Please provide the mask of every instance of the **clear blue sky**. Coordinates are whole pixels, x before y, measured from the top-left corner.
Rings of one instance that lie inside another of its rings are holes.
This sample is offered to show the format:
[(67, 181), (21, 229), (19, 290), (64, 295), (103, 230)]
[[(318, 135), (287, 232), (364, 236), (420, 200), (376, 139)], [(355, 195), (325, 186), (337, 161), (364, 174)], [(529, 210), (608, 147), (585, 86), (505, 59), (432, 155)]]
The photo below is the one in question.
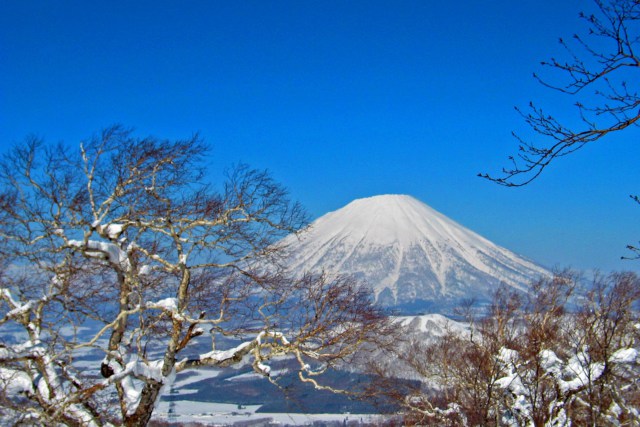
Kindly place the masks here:
[(531, 73), (540, 70), (539, 61), (562, 54), (557, 41), (585, 28), (577, 17), (579, 10), (593, 8), (587, 0), (405, 1), (67, 1), (4, 0), (0, 4), (0, 143), (3, 149), (33, 133), (53, 142), (60, 140), (72, 143), (116, 122), (135, 128), (139, 134), (173, 138), (189, 136), (197, 130), (213, 147), (211, 178), (221, 178), (223, 168), (239, 161), (270, 170), (316, 218), (357, 198), (386, 193), (408, 193), (493, 241), (548, 266), (640, 270), (640, 262), (619, 262), (627, 244), (640, 241), (640, 207), (628, 199), (629, 194), (640, 193), (636, 129), (589, 147), (558, 162), (533, 184), (521, 189), (502, 188), (475, 177), (478, 172), (497, 172), (517, 146), (510, 131), (527, 131), (513, 107), (536, 100), (550, 112), (567, 113), (572, 101), (536, 84)]

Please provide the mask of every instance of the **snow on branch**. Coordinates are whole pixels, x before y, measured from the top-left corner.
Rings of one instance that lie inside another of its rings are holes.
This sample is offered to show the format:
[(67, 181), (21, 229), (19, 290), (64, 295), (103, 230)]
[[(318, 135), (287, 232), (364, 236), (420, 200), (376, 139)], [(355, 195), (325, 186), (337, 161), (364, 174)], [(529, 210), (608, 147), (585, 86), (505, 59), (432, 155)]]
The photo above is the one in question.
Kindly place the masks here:
[(258, 344), (256, 340), (252, 340), (243, 343), (231, 349), (225, 350), (224, 351), (216, 350), (203, 354), (196, 358), (192, 359), (185, 359), (177, 363), (176, 364), (176, 371), (179, 372), (189, 368), (204, 366), (221, 367), (228, 367), (241, 361), (243, 357), (250, 353)]
[(146, 308), (159, 309), (171, 312), (176, 312), (178, 309), (178, 302), (177, 298), (167, 298), (154, 302), (150, 302), (146, 304)]
[(8, 320), (15, 319), (23, 315), (33, 309), (33, 308), (37, 301), (30, 300), (25, 303), (21, 303), (14, 298), (10, 290), (6, 288), (0, 288), (0, 297), (6, 301), (10, 307), (10, 310), (6, 313), (2, 319), (0, 319), (0, 323), (6, 322)]
[(131, 265), (127, 253), (114, 243), (91, 240), (84, 242), (77, 240), (69, 240), (68, 243), (70, 247), (80, 249), (86, 256), (106, 260), (111, 264), (125, 271), (131, 271)]
[[(276, 331), (262, 331), (253, 339), (242, 343), (233, 348), (225, 350), (213, 350), (207, 353), (201, 354), (198, 358), (182, 360), (176, 364), (176, 371), (179, 372), (188, 368), (204, 366), (221, 367), (226, 367), (238, 363), (247, 355), (252, 354), (254, 358), (253, 366), (255, 371), (265, 376), (269, 376), (271, 372), (271, 367), (263, 363), (266, 359), (276, 356), (283, 355), (294, 350), (283, 333)], [(262, 354), (265, 350), (269, 351), (267, 355)], [(274, 340), (266, 340), (271, 337)]]

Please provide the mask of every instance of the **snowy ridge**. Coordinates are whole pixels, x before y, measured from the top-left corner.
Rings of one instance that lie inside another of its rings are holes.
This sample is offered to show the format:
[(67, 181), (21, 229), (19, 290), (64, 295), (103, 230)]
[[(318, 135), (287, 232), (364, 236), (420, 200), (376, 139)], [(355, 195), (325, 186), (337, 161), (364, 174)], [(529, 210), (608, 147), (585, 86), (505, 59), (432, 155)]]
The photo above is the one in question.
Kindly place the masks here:
[(469, 335), (469, 324), (458, 322), (436, 313), (430, 314), (415, 316), (402, 316), (393, 318), (400, 326), (411, 332), (426, 335), (430, 338), (439, 338), (448, 333), (452, 333), (462, 337)]
[(291, 235), (283, 241), (291, 248), (291, 267), (298, 273), (324, 270), (332, 274), (350, 274), (368, 283), (381, 303), (391, 305), (423, 301), (487, 296), (502, 283), (523, 291), (533, 279), (550, 272), (532, 262), (496, 245), (412, 197), (405, 195), (384, 195), (355, 200), (341, 209), (327, 214), (316, 220), (301, 240)]

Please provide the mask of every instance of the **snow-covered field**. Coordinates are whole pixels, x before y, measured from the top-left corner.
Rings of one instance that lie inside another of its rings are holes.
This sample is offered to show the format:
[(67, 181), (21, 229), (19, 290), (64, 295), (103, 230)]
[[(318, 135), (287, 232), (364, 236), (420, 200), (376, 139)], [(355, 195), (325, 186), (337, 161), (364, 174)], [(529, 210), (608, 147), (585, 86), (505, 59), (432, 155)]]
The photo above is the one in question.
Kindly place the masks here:
[(286, 425), (309, 425), (319, 421), (336, 421), (342, 423), (364, 423), (379, 424), (383, 419), (381, 415), (363, 414), (304, 414), (292, 413), (288, 414), (280, 413), (255, 413), (261, 405), (242, 406), (227, 404), (190, 401), (186, 400), (177, 402), (161, 402), (155, 412), (154, 419), (159, 420), (178, 423), (196, 422), (208, 425), (232, 425), (236, 423), (248, 423), (261, 421)]
[[(257, 425), (273, 423), (284, 425), (311, 425), (318, 422), (329, 422), (354, 425), (363, 424), (381, 424), (385, 417), (377, 414), (325, 413), (306, 414), (302, 413), (274, 413), (258, 412), (262, 405), (247, 405), (228, 403), (221, 403), (198, 400), (198, 391), (202, 391), (202, 382), (218, 377), (223, 372), (212, 368), (192, 371), (178, 375), (172, 386), (163, 397), (157, 406), (153, 416), (153, 420), (179, 424), (193, 422), (208, 425)], [(251, 380), (265, 380), (255, 373), (249, 371), (241, 374), (228, 377), (224, 381), (236, 383)]]
[[(258, 412), (263, 404), (224, 403), (211, 402), (213, 396), (209, 393), (218, 385), (224, 383), (237, 387), (241, 387), (250, 382), (259, 384), (267, 381), (264, 377), (252, 371), (251, 366), (240, 364), (232, 371), (209, 368), (189, 370), (177, 375), (174, 382), (168, 387), (154, 412), (153, 420), (176, 424), (193, 423), (221, 426), (238, 424), (244, 426), (270, 424), (293, 425), (309, 425), (319, 422), (347, 423), (352, 425), (365, 424), (380, 424), (383, 418), (376, 414), (346, 414), (335, 413), (331, 414), (279, 413)], [(87, 372), (95, 372), (100, 363), (102, 353), (89, 348), (77, 351), (78, 360), (74, 361), (74, 367)], [(10, 329), (4, 338), (5, 342), (20, 342), (25, 340), (23, 331)], [(287, 373), (287, 369), (275, 369), (271, 374), (276, 377)], [(90, 335), (93, 329), (84, 326), (81, 331), (74, 331), (77, 333)], [(269, 385), (260, 391), (267, 396), (278, 390), (269, 391)], [(12, 382), (15, 387), (20, 386), (14, 377)], [(30, 384), (30, 379), (26, 378), (27, 383)], [(65, 331), (71, 335), (72, 331)]]

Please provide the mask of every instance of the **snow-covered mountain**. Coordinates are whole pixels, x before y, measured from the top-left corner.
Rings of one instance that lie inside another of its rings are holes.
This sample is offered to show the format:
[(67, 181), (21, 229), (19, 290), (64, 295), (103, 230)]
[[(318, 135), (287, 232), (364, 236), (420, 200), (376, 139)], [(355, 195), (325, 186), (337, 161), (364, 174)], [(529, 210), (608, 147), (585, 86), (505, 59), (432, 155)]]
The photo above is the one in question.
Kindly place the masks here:
[(289, 236), (283, 242), (291, 247), (290, 266), (298, 273), (324, 270), (331, 274), (350, 274), (370, 285), (378, 302), (385, 305), (397, 305), (431, 302), (435, 304), (474, 297), (485, 301), (502, 282), (523, 291), (533, 279), (550, 273), (535, 263), (496, 245), (410, 196), (404, 195), (382, 195), (356, 200), (336, 211), (327, 214), (316, 220), (302, 237)]

